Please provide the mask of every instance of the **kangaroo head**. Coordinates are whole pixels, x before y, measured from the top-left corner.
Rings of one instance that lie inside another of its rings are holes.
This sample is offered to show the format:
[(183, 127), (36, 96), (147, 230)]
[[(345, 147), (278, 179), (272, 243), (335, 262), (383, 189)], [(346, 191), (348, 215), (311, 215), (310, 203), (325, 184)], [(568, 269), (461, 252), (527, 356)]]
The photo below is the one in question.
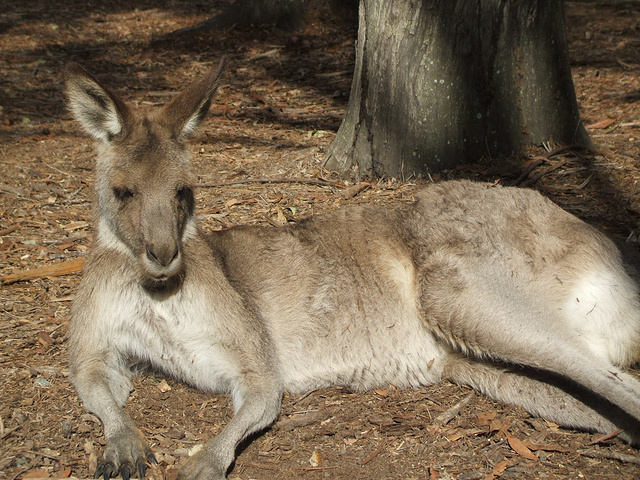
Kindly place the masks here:
[(75, 118), (96, 141), (98, 155), (96, 169), (96, 184), (98, 223), (97, 242), (110, 245), (137, 259), (143, 281), (153, 285), (167, 281), (183, 271), (182, 245), (185, 240), (195, 233), (193, 178), (190, 168), (190, 155), (185, 142), (187, 135), (195, 129), (207, 113), (213, 95), (217, 87), (223, 66), (222, 61), (219, 67), (191, 85), (165, 106), (150, 112), (139, 112), (126, 105), (120, 98), (77, 65), (69, 66), (66, 73), (66, 90), (68, 105)]

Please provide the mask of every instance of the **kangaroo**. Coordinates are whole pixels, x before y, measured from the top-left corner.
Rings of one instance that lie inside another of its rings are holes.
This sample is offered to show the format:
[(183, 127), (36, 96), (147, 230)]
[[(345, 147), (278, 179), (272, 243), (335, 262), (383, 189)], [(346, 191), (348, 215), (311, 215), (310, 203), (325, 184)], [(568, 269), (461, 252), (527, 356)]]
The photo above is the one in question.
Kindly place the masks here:
[(606, 433), (622, 428), (625, 441), (640, 443), (640, 382), (621, 370), (637, 361), (640, 353), (640, 307), (637, 285), (626, 272), (618, 250), (607, 237), (532, 190), (458, 181), (433, 184), (416, 195), (415, 203), (388, 207), (358, 206), (278, 228), (253, 225), (205, 235), (197, 226), (187, 137), (205, 117), (223, 70), (222, 63), (163, 106), (144, 113), (133, 109), (79, 66), (67, 67), (65, 95), (76, 120), (96, 141), (96, 236), (73, 307), (68, 336), (71, 379), (84, 406), (102, 420), (107, 443), (95, 477), (143, 477), (154, 454), (123, 408), (131, 390), (132, 364), (141, 362), (205, 391), (229, 393), (236, 413), (223, 430), (181, 466), (179, 479), (224, 480), (242, 440), (272, 424), (278, 416), (284, 391), (298, 393), (339, 384), (361, 392), (379, 386), (417, 387), (444, 380), (470, 386), (493, 399), (511, 403), (564, 426)]

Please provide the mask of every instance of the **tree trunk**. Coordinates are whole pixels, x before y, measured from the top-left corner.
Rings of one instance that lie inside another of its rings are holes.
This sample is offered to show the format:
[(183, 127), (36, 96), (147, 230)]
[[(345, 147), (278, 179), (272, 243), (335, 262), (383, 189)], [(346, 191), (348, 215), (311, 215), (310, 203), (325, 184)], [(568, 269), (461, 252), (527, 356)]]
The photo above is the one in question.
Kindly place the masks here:
[(527, 144), (541, 144), (548, 141), (589, 146), (590, 140), (580, 119), (569, 65), (562, 2), (555, 0), (361, 0), (355, 71), (346, 115), (327, 156), (326, 167), (346, 175), (408, 178), (475, 161), (486, 155), (509, 155), (519, 151)]

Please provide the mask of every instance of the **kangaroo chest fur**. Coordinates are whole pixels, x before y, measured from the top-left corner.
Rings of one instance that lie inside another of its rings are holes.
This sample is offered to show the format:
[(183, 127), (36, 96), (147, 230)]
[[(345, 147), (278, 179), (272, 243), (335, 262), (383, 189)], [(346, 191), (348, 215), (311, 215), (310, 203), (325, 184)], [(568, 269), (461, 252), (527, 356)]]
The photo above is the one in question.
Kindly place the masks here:
[(114, 324), (112, 341), (126, 358), (150, 364), (157, 368), (198, 388), (212, 391), (233, 392), (233, 379), (239, 375), (238, 369), (230, 360), (230, 356), (216, 323), (216, 313), (197, 289), (191, 288), (182, 289), (171, 295), (167, 296), (151, 293), (140, 287), (135, 287), (131, 290), (117, 290), (111, 301)]

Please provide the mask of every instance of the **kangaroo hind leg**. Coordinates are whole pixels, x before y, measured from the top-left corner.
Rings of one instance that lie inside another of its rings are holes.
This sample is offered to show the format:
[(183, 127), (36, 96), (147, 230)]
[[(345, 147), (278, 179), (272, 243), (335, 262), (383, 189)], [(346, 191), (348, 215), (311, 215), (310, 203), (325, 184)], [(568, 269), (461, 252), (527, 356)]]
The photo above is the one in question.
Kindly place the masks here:
[(571, 380), (616, 405), (636, 419), (640, 420), (640, 382), (619, 370), (607, 359), (594, 354), (587, 344), (556, 311), (544, 304), (545, 299), (531, 292), (530, 285), (519, 284), (507, 278), (481, 277), (481, 267), (465, 278), (459, 277), (457, 296), (432, 295), (429, 303), (432, 322), (435, 331), (461, 352), (474, 359), (487, 359), (501, 363), (530, 367), (543, 372), (549, 372)]
[(538, 371), (475, 360), (455, 355), (450, 358), (445, 367), (443, 376), (456, 384), (469, 386), (495, 400), (513, 404), (523, 408), (533, 415), (541, 417), (566, 427), (607, 434), (619, 429), (624, 429), (623, 433), (618, 436), (624, 440), (635, 445), (640, 445), (640, 423), (609, 402), (560, 377), (545, 375)]
[(587, 342), (590, 348), (595, 354), (607, 359), (617, 366), (626, 367), (640, 360), (640, 302), (638, 296), (638, 286), (619, 265), (608, 268), (593, 268), (576, 282), (568, 293), (561, 310), (567, 326)]

